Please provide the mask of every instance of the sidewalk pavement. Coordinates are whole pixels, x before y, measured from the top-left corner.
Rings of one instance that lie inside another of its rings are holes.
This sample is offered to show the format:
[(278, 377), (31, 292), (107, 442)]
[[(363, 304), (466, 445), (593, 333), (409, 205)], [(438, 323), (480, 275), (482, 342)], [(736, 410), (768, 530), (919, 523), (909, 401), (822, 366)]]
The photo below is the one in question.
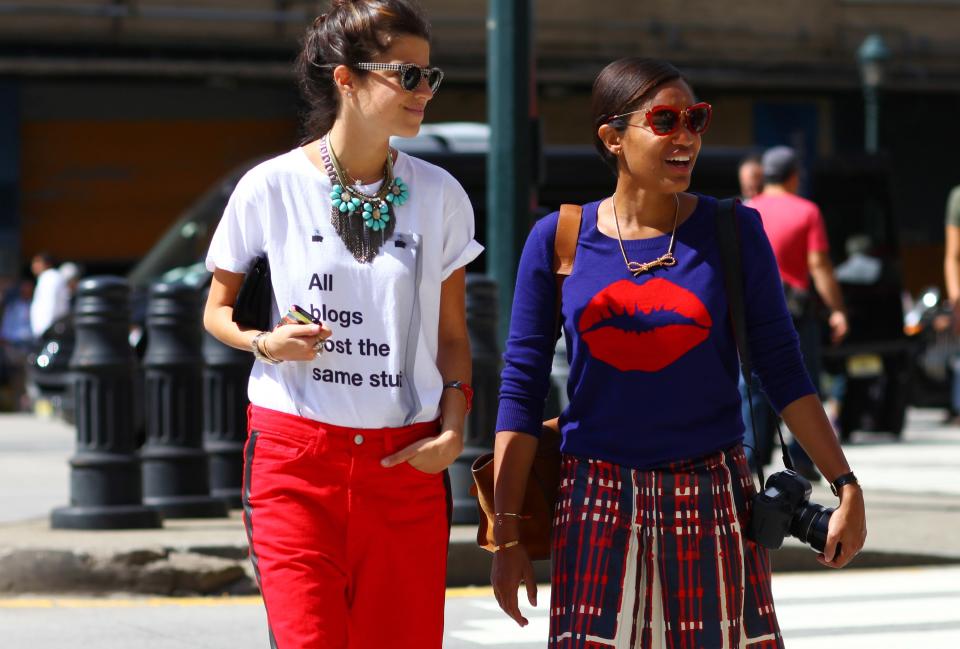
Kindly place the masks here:
[[(74, 430), (60, 422), (21, 415), (0, 415), (0, 593), (135, 592), (175, 595), (198, 594), (248, 594), (257, 592), (246, 555), (246, 539), (238, 511), (223, 519), (167, 520), (160, 530), (86, 531), (50, 530), (49, 511), (68, 502), (69, 459), (74, 447)], [(939, 410), (912, 410), (902, 442), (888, 436), (859, 433), (844, 450), (865, 488), (869, 535), (866, 546), (852, 566), (864, 568), (960, 563), (960, 427), (941, 425)], [(459, 525), (452, 528), (448, 574), (449, 586), (486, 585), (491, 556), (475, 545), (475, 526)], [(782, 549), (771, 553), (775, 572), (822, 570), (812, 551), (790, 538)], [(829, 506), (836, 501), (825, 485), (816, 485), (812, 500)], [(538, 561), (539, 578), (548, 581), (549, 563)]]

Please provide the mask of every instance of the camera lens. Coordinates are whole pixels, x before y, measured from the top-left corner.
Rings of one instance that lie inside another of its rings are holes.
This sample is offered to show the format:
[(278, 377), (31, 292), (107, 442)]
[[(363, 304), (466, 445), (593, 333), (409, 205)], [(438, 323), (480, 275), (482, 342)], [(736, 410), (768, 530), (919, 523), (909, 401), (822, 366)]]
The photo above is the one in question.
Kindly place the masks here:
[(797, 509), (790, 525), (790, 534), (807, 544), (819, 552), (823, 552), (826, 541), (829, 521), (834, 509), (825, 507), (818, 504), (808, 502)]

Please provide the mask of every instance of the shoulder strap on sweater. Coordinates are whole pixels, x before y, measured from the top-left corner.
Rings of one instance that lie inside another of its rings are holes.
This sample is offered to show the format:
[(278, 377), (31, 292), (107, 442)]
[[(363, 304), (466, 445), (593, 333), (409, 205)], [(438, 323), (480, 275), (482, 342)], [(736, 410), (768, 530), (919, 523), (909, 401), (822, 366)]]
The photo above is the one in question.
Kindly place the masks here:
[(726, 292), (735, 339), (739, 354), (741, 369), (746, 380), (751, 376), (752, 367), (746, 333), (743, 277), (738, 225), (736, 215), (736, 205), (740, 202), (732, 197), (718, 201), (717, 212), (717, 230)]
[[(754, 428), (754, 438), (757, 438), (753, 416), (753, 400), (750, 385), (752, 381), (752, 366), (746, 330), (746, 325), (742, 260), (736, 209), (739, 200), (731, 198), (719, 201), (717, 211), (717, 230), (730, 317), (739, 354), (741, 369), (747, 388), (748, 402), (751, 415), (750, 425)], [(793, 469), (794, 465), (783, 437), (778, 419), (777, 431), (781, 445), (784, 465), (789, 469)], [(765, 484), (762, 468), (758, 464), (756, 468), (761, 490)]]
[(556, 282), (555, 319), (558, 338), (561, 330), (560, 320), (562, 287), (565, 278), (571, 274), (575, 258), (582, 217), (582, 207), (574, 204), (563, 204), (560, 209), (556, 232), (553, 259), (553, 270)]
[(554, 249), (553, 268), (555, 275), (562, 276), (567, 276), (571, 274), (576, 253), (582, 215), (582, 206), (570, 204), (562, 204), (560, 210), (556, 233)]

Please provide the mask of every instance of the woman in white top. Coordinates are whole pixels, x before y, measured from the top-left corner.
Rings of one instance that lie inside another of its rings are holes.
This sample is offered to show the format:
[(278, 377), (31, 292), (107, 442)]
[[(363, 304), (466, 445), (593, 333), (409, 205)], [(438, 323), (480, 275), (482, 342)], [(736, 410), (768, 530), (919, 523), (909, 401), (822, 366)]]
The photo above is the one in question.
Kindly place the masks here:
[[(244, 519), (269, 621), (272, 646), (282, 648), (441, 647), (450, 490), (445, 471), (462, 450), (464, 417), (470, 406), (471, 361), (465, 319), (465, 266), (483, 250), (474, 239), (473, 211), (463, 189), (446, 171), (388, 147), (390, 135), (415, 136), (443, 74), (430, 66), (429, 24), (410, 0), (337, 0), (309, 29), (297, 65), (300, 86), (310, 106), (306, 144), (252, 168), (237, 185), (211, 244), (206, 264), (214, 274), (204, 319), (206, 328), (221, 341), (257, 355), (249, 381), (250, 417), (244, 476)], [(233, 323), (233, 306), (248, 267), (263, 254), (270, 261), (275, 323), (295, 303), (323, 324), (285, 324), (264, 332)]]

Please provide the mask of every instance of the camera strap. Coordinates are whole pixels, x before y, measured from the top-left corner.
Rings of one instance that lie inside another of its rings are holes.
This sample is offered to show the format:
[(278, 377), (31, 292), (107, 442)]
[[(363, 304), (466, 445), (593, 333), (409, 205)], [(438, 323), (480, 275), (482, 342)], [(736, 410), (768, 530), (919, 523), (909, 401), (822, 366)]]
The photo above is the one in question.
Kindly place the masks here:
[[(750, 424), (754, 434), (754, 440), (758, 439), (753, 415), (752, 378), (752, 365), (746, 330), (746, 323), (742, 263), (736, 207), (740, 200), (733, 198), (718, 200), (717, 215), (717, 230), (730, 317), (738, 352), (742, 375), (747, 387), (748, 404), (750, 411)], [(781, 445), (784, 466), (788, 469), (795, 469), (783, 436), (778, 418), (776, 426)], [(756, 469), (762, 491), (765, 483), (762, 468), (757, 460)]]

